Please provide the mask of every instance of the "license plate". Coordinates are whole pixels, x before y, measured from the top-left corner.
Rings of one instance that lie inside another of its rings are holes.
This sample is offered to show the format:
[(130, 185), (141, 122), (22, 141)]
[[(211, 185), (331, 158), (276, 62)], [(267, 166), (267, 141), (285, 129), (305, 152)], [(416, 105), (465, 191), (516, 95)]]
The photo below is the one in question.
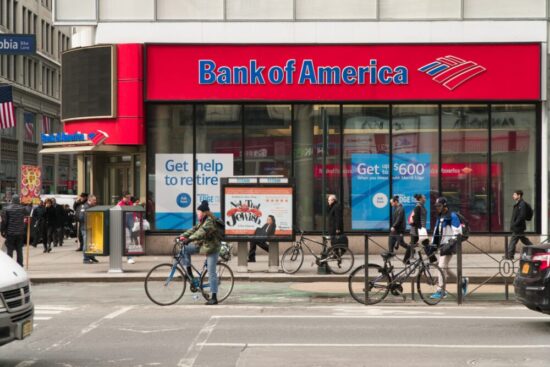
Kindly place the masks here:
[(23, 322), (22, 327), (22, 338), (25, 338), (32, 334), (33, 329), (33, 325), (32, 318), (31, 320), (27, 320)]
[(524, 265), (523, 263), (522, 270), (522, 274), (528, 274), (530, 270), (530, 265), (529, 263), (525, 263)]

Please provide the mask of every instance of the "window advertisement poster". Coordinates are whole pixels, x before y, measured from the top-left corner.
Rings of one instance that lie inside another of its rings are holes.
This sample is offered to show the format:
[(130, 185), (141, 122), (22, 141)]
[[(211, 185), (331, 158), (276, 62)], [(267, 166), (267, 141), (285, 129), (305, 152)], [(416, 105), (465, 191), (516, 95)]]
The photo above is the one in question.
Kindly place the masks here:
[(243, 238), (252, 239), (256, 238), (280, 240), (293, 239), (293, 186), (276, 187), (262, 186), (236, 187), (225, 186), (224, 191), (224, 211), (225, 235), (226, 239)]
[[(390, 186), (389, 176), (390, 164), (388, 154), (352, 154), (352, 230), (389, 230), (390, 220)], [(429, 214), (430, 210), (429, 204), (430, 192), (430, 169), (431, 155), (423, 153), (413, 153), (409, 154), (394, 154), (392, 158), (392, 165), (393, 195), (398, 195), (405, 211), (406, 220), (416, 205), (415, 194), (424, 194), (427, 199), (425, 206)], [(427, 218), (427, 228), (430, 228), (430, 218)]]
[(388, 208), (390, 191), (389, 188), (389, 154), (352, 154), (352, 192), (351, 196), (352, 208), (352, 229), (357, 230), (389, 230), (389, 225), (390, 213)]
[(124, 255), (145, 255), (144, 243), (145, 241), (144, 237), (145, 233), (143, 227), (143, 212), (124, 212), (125, 240), (125, 248)]
[[(392, 175), (393, 179), (393, 188), (392, 195), (399, 195), (399, 201), (403, 206), (407, 223), (407, 228), (409, 228), (408, 219), (416, 204), (415, 194), (423, 194), (426, 198), (425, 206), (427, 213), (430, 213), (430, 182), (431, 154), (425, 153), (412, 153), (410, 154), (394, 154), (392, 158), (393, 171)], [(426, 222), (427, 229), (430, 229), (430, 215), (427, 215)]]
[[(192, 164), (193, 154), (156, 154), (155, 160), (156, 164), (155, 181), (155, 216), (156, 230), (178, 230), (193, 227), (193, 214), (195, 207), (193, 197), (193, 168)], [(214, 215), (219, 217), (221, 212), (220, 185), (220, 178), (233, 176), (233, 154), (196, 154), (195, 167), (196, 198), (198, 202), (205, 200), (209, 201), (209, 206)]]
[(22, 204), (34, 204), (36, 205), (40, 203), (40, 197), (42, 186), (41, 169), (39, 166), (25, 165), (21, 165), (21, 172), (20, 199)]

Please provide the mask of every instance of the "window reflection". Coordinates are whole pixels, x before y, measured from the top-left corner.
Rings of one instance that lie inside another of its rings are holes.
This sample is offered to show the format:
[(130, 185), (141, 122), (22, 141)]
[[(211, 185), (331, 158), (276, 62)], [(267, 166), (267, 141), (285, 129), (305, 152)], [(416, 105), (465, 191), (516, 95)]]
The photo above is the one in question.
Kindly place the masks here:
[(442, 142), (441, 187), (442, 195), (447, 198), (451, 210), (460, 212), (469, 220), (472, 231), (487, 231), (489, 227), (489, 218), (490, 212), (488, 196), (488, 142), (488, 120), (489, 116), (488, 105), (442, 105)]

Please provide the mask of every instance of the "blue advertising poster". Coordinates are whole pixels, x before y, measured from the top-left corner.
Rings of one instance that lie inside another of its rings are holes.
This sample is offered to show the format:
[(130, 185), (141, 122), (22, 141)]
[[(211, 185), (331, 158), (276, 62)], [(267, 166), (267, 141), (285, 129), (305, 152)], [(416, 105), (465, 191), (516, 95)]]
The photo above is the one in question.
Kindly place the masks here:
[(389, 230), (389, 224), (389, 154), (352, 154), (352, 192), (351, 196), (352, 208), (352, 229), (357, 230)]
[[(403, 205), (407, 222), (407, 228), (409, 227), (408, 222), (409, 216), (416, 205), (415, 194), (423, 194), (426, 198), (425, 208), (430, 214), (430, 173), (431, 155), (426, 153), (413, 153), (409, 154), (394, 154), (392, 162), (393, 168), (392, 172), (393, 186), (392, 195), (399, 195), (399, 200)], [(428, 215), (426, 225), (430, 230), (430, 215)]]
[[(352, 230), (389, 230), (390, 214), (389, 201), (390, 197), (389, 176), (389, 154), (352, 154), (352, 186), (351, 190), (352, 220)], [(428, 200), (425, 205), (429, 214), (430, 182), (430, 154), (420, 153), (394, 155), (392, 165), (393, 195), (398, 195), (404, 208), (407, 220), (416, 203), (414, 197), (416, 193), (424, 194)], [(430, 228), (430, 218), (427, 217), (427, 228)]]
[[(195, 179), (193, 179), (193, 154), (156, 154), (155, 165), (155, 229), (160, 230), (180, 230), (189, 228), (193, 226), (193, 213), (198, 205), (204, 200), (209, 201), (209, 206), (214, 215), (220, 216), (221, 209), (220, 178), (233, 176), (233, 154), (196, 154), (195, 167)], [(192, 200), (194, 182), (196, 189), (196, 200)]]

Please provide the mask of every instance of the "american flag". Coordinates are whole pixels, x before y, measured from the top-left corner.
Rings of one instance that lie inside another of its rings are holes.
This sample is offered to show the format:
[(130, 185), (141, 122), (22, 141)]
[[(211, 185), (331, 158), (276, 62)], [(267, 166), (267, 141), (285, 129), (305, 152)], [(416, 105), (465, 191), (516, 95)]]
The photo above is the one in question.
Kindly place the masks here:
[(24, 140), (29, 141), (34, 141), (34, 129), (35, 117), (34, 113), (26, 112), (25, 111), (24, 115), (25, 135)]
[(16, 124), (15, 114), (14, 110), (12, 94), (12, 87), (8, 85), (2, 85), (0, 88), (0, 128), (5, 129), (14, 127)]
[(51, 132), (51, 124), (52, 120), (51, 117), (44, 115), (43, 114), (42, 123), (42, 132), (45, 134), (50, 134)]

